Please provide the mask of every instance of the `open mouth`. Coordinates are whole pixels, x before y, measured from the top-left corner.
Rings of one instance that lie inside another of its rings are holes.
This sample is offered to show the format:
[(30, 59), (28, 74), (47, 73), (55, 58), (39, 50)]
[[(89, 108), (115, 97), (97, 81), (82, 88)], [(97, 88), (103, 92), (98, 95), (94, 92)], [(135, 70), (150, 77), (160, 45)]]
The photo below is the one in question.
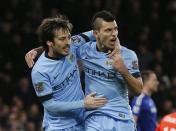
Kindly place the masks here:
[(117, 39), (118, 38), (114, 38), (110, 39), (111, 43), (114, 45)]

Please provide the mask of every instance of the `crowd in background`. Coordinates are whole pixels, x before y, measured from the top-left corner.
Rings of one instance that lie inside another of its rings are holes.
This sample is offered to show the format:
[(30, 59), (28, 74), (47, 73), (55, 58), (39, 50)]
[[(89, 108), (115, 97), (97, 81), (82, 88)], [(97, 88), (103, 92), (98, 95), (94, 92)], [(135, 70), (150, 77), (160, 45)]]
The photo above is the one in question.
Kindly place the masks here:
[(144, 1), (140, 0), (34, 0), (7, 0), (0, 4), (0, 58), (0, 131), (40, 131), (43, 110), (41, 107), (31, 84), (30, 72), (24, 60), (25, 53), (31, 49), (39, 46), (36, 35), (36, 29), (43, 18), (56, 15), (60, 13), (67, 15), (70, 20), (74, 25), (73, 34), (89, 30), (91, 29), (91, 18), (95, 12), (103, 9), (111, 11), (116, 16), (118, 24), (119, 36), (122, 45), (134, 50), (137, 54), (139, 59), (139, 64), (140, 70), (145, 69), (151, 69), (155, 71), (159, 79), (160, 84), (156, 93), (152, 96), (156, 104), (158, 111), (158, 120), (165, 114), (176, 111), (176, 58), (174, 58), (176, 55), (176, 0), (148, 0)]

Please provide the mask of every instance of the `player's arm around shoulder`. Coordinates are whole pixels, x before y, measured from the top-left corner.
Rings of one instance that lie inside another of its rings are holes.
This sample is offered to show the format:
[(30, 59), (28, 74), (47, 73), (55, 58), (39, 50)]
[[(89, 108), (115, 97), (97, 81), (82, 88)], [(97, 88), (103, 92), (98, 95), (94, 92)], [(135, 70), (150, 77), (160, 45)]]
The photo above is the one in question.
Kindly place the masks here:
[(44, 50), (41, 46), (33, 49), (32, 49), (25, 54), (25, 60), (29, 68), (32, 68), (33, 67), (35, 58), (36, 58), (41, 55)]
[(92, 29), (91, 31), (84, 32), (77, 35), (75, 35), (71, 37), (71, 42), (73, 46), (74, 44), (74, 47), (78, 48), (84, 44), (88, 42), (96, 40), (95, 39), (95, 38), (93, 34), (93, 33)]

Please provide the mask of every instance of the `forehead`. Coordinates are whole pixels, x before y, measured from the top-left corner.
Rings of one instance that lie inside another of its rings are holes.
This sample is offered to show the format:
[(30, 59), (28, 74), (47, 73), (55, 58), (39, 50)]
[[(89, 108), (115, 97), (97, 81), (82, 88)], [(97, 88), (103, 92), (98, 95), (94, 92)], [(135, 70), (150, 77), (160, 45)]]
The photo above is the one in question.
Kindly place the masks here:
[(56, 37), (60, 37), (70, 35), (70, 31), (68, 29), (58, 28), (60, 29), (56, 29), (54, 33), (54, 34)]
[(155, 73), (151, 73), (153, 74), (150, 74), (149, 78), (150, 76), (150, 79), (156, 79), (157, 77)]
[(102, 29), (111, 28), (117, 27), (117, 24), (115, 20), (111, 22), (102, 21), (101, 26)]

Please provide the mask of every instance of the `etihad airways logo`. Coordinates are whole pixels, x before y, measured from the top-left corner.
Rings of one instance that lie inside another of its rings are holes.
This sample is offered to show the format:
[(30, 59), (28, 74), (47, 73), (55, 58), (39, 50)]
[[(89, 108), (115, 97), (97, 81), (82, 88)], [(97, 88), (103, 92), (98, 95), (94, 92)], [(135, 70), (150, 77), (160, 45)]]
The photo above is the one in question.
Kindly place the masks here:
[(84, 67), (85, 74), (86, 73), (90, 74), (89, 75), (101, 78), (105, 79), (103, 78), (108, 79), (115, 79), (116, 77), (116, 73), (110, 72), (96, 71), (98, 70), (91, 69), (87, 67)]
[(76, 66), (75, 67), (66, 77), (61, 83), (56, 86), (52, 87), (53, 91), (60, 90), (58, 89), (63, 89), (67, 86), (73, 83), (74, 77), (79, 77), (76, 75), (78, 70)]

